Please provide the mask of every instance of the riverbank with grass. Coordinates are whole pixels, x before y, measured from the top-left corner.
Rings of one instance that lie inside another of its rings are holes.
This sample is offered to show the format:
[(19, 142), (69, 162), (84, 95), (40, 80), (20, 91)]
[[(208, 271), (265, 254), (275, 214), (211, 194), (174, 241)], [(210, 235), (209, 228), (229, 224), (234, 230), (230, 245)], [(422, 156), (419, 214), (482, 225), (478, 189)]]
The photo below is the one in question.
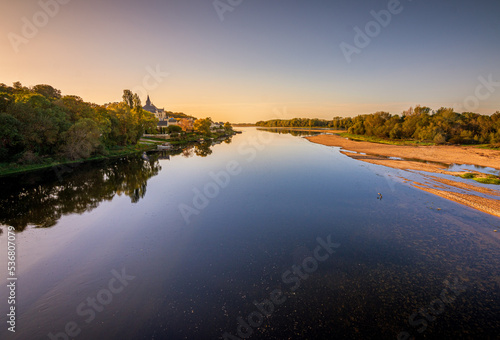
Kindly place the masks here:
[(425, 146), (431, 146), (436, 145), (435, 143), (425, 142), (413, 140), (397, 140), (385, 139), (373, 136), (369, 136), (353, 134), (344, 132), (337, 134), (340, 136), (351, 140), (358, 141), (363, 141), (373, 143), (392, 145), (402, 145)]
[(41, 163), (31, 164), (7, 163), (0, 163), (0, 177), (21, 173), (41, 170), (53, 167), (60, 167), (87, 162), (96, 161), (127, 156), (134, 154), (141, 153), (149, 150), (156, 149), (156, 144), (152, 145), (146, 144), (138, 144), (134, 146), (118, 147), (113, 148), (105, 155), (99, 155), (84, 159), (80, 159), (71, 161), (67, 160), (55, 160), (51, 158), (44, 159)]
[(166, 143), (168, 143), (177, 148), (181, 148), (190, 144), (202, 141), (226, 137), (227, 139), (238, 133), (238, 131), (225, 132), (214, 132), (208, 135), (203, 135), (196, 133), (191, 133), (174, 137), (169, 139), (150, 137), (142, 137), (135, 146), (117, 147), (112, 148), (102, 155), (96, 155), (86, 159), (68, 160), (59, 160), (51, 158), (45, 158), (32, 164), (12, 163), (0, 163), (0, 177), (25, 172), (41, 170), (49, 168), (100, 160), (111, 158), (121, 157), (152, 150), (157, 150), (157, 146)]

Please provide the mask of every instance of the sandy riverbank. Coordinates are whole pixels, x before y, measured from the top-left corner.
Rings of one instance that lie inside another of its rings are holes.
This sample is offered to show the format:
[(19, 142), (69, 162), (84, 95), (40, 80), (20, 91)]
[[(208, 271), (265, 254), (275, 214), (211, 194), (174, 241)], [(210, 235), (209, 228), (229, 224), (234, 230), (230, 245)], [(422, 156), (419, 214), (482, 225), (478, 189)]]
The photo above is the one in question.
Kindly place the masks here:
[(476, 148), (471, 146), (404, 146), (353, 141), (336, 135), (319, 135), (306, 138), (312, 142), (329, 146), (338, 146), (348, 150), (374, 155), (424, 160), (438, 163), (453, 164), (471, 164), (500, 169), (500, 151)]
[[(327, 146), (334, 146), (343, 148), (343, 154), (355, 159), (373, 164), (377, 164), (403, 170), (414, 170), (451, 175), (458, 174), (446, 170), (449, 164), (469, 164), (500, 169), (500, 151), (475, 148), (471, 146), (404, 146), (353, 141), (336, 135), (319, 135), (306, 138), (310, 141)], [(492, 189), (477, 185), (472, 181), (468, 184), (450, 179), (445, 179), (432, 176), (428, 176), (433, 183), (413, 183), (414, 187), (492, 215), (500, 217), (500, 202), (496, 199), (478, 196), (478, 194), (500, 196), (500, 190)], [(451, 188), (460, 190), (460, 192), (451, 191), (438, 184), (444, 184)], [(402, 159), (389, 159), (385, 157), (394, 157)], [(433, 163), (426, 163), (421, 161), (429, 161)], [(348, 151), (359, 152), (354, 153)]]

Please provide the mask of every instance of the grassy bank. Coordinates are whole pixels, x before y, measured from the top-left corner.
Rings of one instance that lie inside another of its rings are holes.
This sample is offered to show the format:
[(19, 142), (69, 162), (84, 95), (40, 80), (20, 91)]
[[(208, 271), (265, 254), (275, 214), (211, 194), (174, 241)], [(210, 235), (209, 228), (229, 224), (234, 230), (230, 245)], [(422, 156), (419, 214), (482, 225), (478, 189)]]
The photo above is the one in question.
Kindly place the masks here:
[(361, 141), (375, 143), (393, 145), (400, 145), (423, 146), (431, 146), (436, 144), (434, 143), (417, 141), (413, 140), (393, 140), (380, 138), (372, 136), (359, 135), (347, 133), (339, 133), (338, 135), (345, 138), (348, 138), (355, 141)]
[(213, 133), (208, 136), (206, 136), (193, 133), (172, 140), (150, 137), (142, 137), (138, 144), (134, 146), (118, 147), (108, 150), (108, 154), (95, 156), (85, 159), (74, 160), (74, 161), (55, 160), (51, 158), (47, 158), (40, 163), (32, 164), (4, 163), (0, 163), (0, 177), (13, 174), (40, 170), (59, 166), (79, 163), (93, 161), (102, 160), (130, 155), (136, 153), (140, 153), (147, 150), (156, 150), (158, 144), (162, 144), (167, 142), (174, 146), (179, 147), (198, 141), (202, 138), (207, 139), (218, 138), (229, 135), (226, 133)]
[(113, 158), (120, 157), (142, 152), (157, 147), (151, 145), (137, 144), (139, 145), (116, 148), (111, 150), (110, 149), (108, 155), (101, 155), (88, 158), (71, 161), (59, 161), (51, 159), (48, 159), (41, 163), (33, 164), (4, 163), (0, 163), (0, 177), (13, 174), (40, 170), (64, 165), (75, 164), (85, 162), (109, 159)]
[[(347, 133), (338, 133), (339, 136), (350, 139), (356, 141), (362, 141), (382, 144), (395, 145), (423, 146), (433, 146), (438, 144), (430, 142), (425, 142), (413, 140), (396, 140), (380, 138), (372, 136), (359, 135)], [(459, 144), (463, 146), (468, 146), (483, 149), (492, 150), (496, 150), (496, 151), (500, 150), (500, 147), (492, 145), (486, 144)]]
[(475, 173), (466, 173), (459, 176), (460, 177), (467, 179), (472, 179), (480, 183), (487, 184), (489, 184), (500, 185), (500, 179), (498, 176), (492, 175), (479, 175)]
[(491, 145), (485, 144), (481, 144), (483, 145), (477, 145), (476, 147), (480, 149), (493, 150), (500, 151), (500, 147), (498, 146)]

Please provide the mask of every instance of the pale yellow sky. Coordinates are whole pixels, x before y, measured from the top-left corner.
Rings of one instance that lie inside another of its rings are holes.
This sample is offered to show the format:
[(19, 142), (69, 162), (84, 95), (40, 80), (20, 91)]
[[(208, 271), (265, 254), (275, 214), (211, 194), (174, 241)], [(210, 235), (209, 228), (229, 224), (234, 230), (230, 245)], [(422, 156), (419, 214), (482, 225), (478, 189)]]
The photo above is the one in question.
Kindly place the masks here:
[[(68, 94), (80, 95), (84, 100), (101, 104), (121, 100), (122, 89), (131, 89), (140, 94), (143, 101), (148, 93), (156, 105), (171, 111), (180, 111), (199, 117), (210, 116), (216, 121), (249, 122), (276, 118), (313, 117), (330, 119), (334, 116), (349, 116), (385, 110), (395, 115), (418, 103), (435, 109), (450, 105), (460, 112), (469, 110), (484, 114), (491, 114), (500, 109), (500, 97), (497, 93), (498, 85), (490, 85), (491, 92), (481, 92), (481, 99), (472, 108), (464, 103), (476, 94), (482, 79), (500, 80), (498, 32), (500, 28), (493, 8), (475, 8), (473, 13), (465, 7), (450, 17), (446, 5), (412, 3), (413, 10), (401, 13), (401, 20), (395, 20), (348, 62), (339, 47), (342, 42), (354, 43), (354, 26), (366, 23), (373, 5), (358, 5), (340, 10), (334, 3), (322, 3), (304, 7), (304, 2), (292, 1), (285, 7), (280, 3), (267, 4), (264, 11), (260, 3), (246, 3), (221, 22), (210, 1), (105, 1), (49, 0), (58, 5), (50, 10), (43, 9), (37, 0), (24, 0), (16, 2), (4, 2), (0, 16), (0, 81), (9, 85), (18, 80), (26, 86), (49, 84)], [(430, 10), (441, 17), (441, 21), (419, 26), (420, 14)], [(458, 27), (456, 15), (467, 17)]]

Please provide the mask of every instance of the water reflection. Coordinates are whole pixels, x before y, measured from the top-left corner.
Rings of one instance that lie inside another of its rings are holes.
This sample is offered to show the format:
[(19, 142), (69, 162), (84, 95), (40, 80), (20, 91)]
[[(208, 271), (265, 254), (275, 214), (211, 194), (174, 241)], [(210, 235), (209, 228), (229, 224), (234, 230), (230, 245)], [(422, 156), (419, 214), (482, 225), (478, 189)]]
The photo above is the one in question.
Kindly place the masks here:
[[(19, 329), (11, 339), (47, 339), (47, 333), (61, 334), (70, 320), (76, 322), (81, 332), (77, 339), (205, 339), (236, 338), (242, 328), (239, 317), (247, 324), (249, 315), (262, 311), (255, 305), (269, 300), (274, 289), (283, 291), (286, 302), (274, 308), (272, 315), (253, 331), (252, 339), (396, 339), (402, 331), (429, 339), (465, 338), (496, 339), (498, 334), (498, 293), (499, 243), (496, 233), (498, 219), (460, 206), (392, 180), (399, 174), (388, 168), (352, 160), (332, 148), (314, 145), (300, 138), (278, 136), (250, 162), (239, 150), (260, 135), (252, 128), (242, 136), (234, 138), (234, 145), (214, 147), (211, 156), (202, 159), (196, 156), (197, 144), (171, 153), (149, 152), (150, 159), (164, 159), (160, 173), (149, 182), (147, 196), (135, 205), (125, 196), (102, 205), (90, 216), (73, 216), (59, 220), (57, 228), (22, 233), (22, 266)], [(205, 189), (204, 185), (215, 179), (209, 173), (219, 174), (227, 168), (228, 160), (237, 160), (243, 168), (208, 206), (187, 225), (179, 212), (179, 204), (193, 204), (193, 188)], [(101, 299), (112, 269), (122, 271), (137, 278), (97, 314), (94, 322), (88, 324), (76, 308), (89, 297)], [(314, 255), (318, 238), (332, 234), (332, 241), (341, 245), (332, 256), (311, 271), (293, 272)], [(438, 313), (441, 292), (456, 279), (468, 289)], [(94, 163), (92, 170), (101, 172), (101, 179), (89, 184), (87, 190), (92, 190), (103, 181), (104, 169), (125, 167), (120, 160), (116, 166), (112, 161), (103, 165)], [(287, 270), (296, 281), (283, 281), (283, 275)], [(0, 301), (7, 301), (8, 291), (0, 289)], [(19, 186), (34, 191), (38, 186), (32, 183)], [(419, 330), (425, 319), (429, 326), (422, 335)], [(19, 203), (17, 207), (21, 214), (30, 210)], [(4, 327), (0, 332), (0, 339), (8, 337)], [(295, 292), (290, 289), (297, 281), (301, 285)], [(50, 196), (38, 195), (39, 200), (52, 200)], [(75, 181), (71, 172), (63, 181)], [(376, 200), (377, 192), (383, 193), (383, 200)], [(50, 204), (45, 209), (54, 210), (58, 204)], [(45, 183), (40, 175), (37, 183)]]
[(263, 131), (281, 134), (289, 134), (293, 136), (307, 136), (318, 135), (322, 133), (322, 132), (307, 130), (284, 129), (273, 128), (259, 128), (256, 130)]
[(204, 142), (194, 146), (194, 152), (197, 156), (202, 157), (206, 157), (212, 154), (211, 145), (212, 147), (212, 142)]
[(40, 228), (46, 228), (54, 226), (62, 216), (74, 213), (81, 214), (97, 208), (102, 201), (110, 201), (116, 194), (129, 196), (132, 203), (136, 203), (146, 195), (147, 181), (152, 177), (157, 175), (161, 169), (158, 160), (158, 155), (152, 155), (149, 161), (144, 161), (139, 157), (130, 157), (112, 161), (80, 164), (62, 174), (55, 169), (29, 174), (8, 177), (1, 179), (0, 184), (3, 188), (0, 194), (0, 224), (12, 226), (18, 231), (23, 231), (29, 225), (34, 225)]
[(139, 156), (133, 156), (120, 159), (78, 164), (79, 165), (65, 166), (37, 172), (1, 178), (0, 183), (2, 190), (0, 194), (0, 225), (12, 226), (18, 231), (24, 231), (30, 224), (40, 228), (48, 228), (54, 226), (62, 216), (74, 213), (80, 214), (91, 211), (99, 206), (102, 201), (109, 201), (116, 195), (125, 195), (130, 197), (132, 203), (136, 203), (146, 195), (147, 185), (148, 180), (157, 175), (161, 169), (159, 160), (169, 160), (177, 155), (181, 155), (188, 158), (193, 156), (206, 157), (212, 154), (211, 147), (222, 142), (231, 143), (231, 138), (211, 140), (200, 143), (194, 143), (171, 151), (149, 152), (149, 161), (145, 161)]
[(232, 144), (232, 136), (228, 137), (223, 137), (211, 140), (200, 142), (193, 143), (186, 146), (184, 148), (173, 151), (169, 151), (169, 155), (174, 155), (181, 154), (183, 157), (188, 158), (192, 157), (195, 155), (201, 157), (207, 157), (213, 153), (212, 148), (215, 145), (224, 143), (227, 144)]

